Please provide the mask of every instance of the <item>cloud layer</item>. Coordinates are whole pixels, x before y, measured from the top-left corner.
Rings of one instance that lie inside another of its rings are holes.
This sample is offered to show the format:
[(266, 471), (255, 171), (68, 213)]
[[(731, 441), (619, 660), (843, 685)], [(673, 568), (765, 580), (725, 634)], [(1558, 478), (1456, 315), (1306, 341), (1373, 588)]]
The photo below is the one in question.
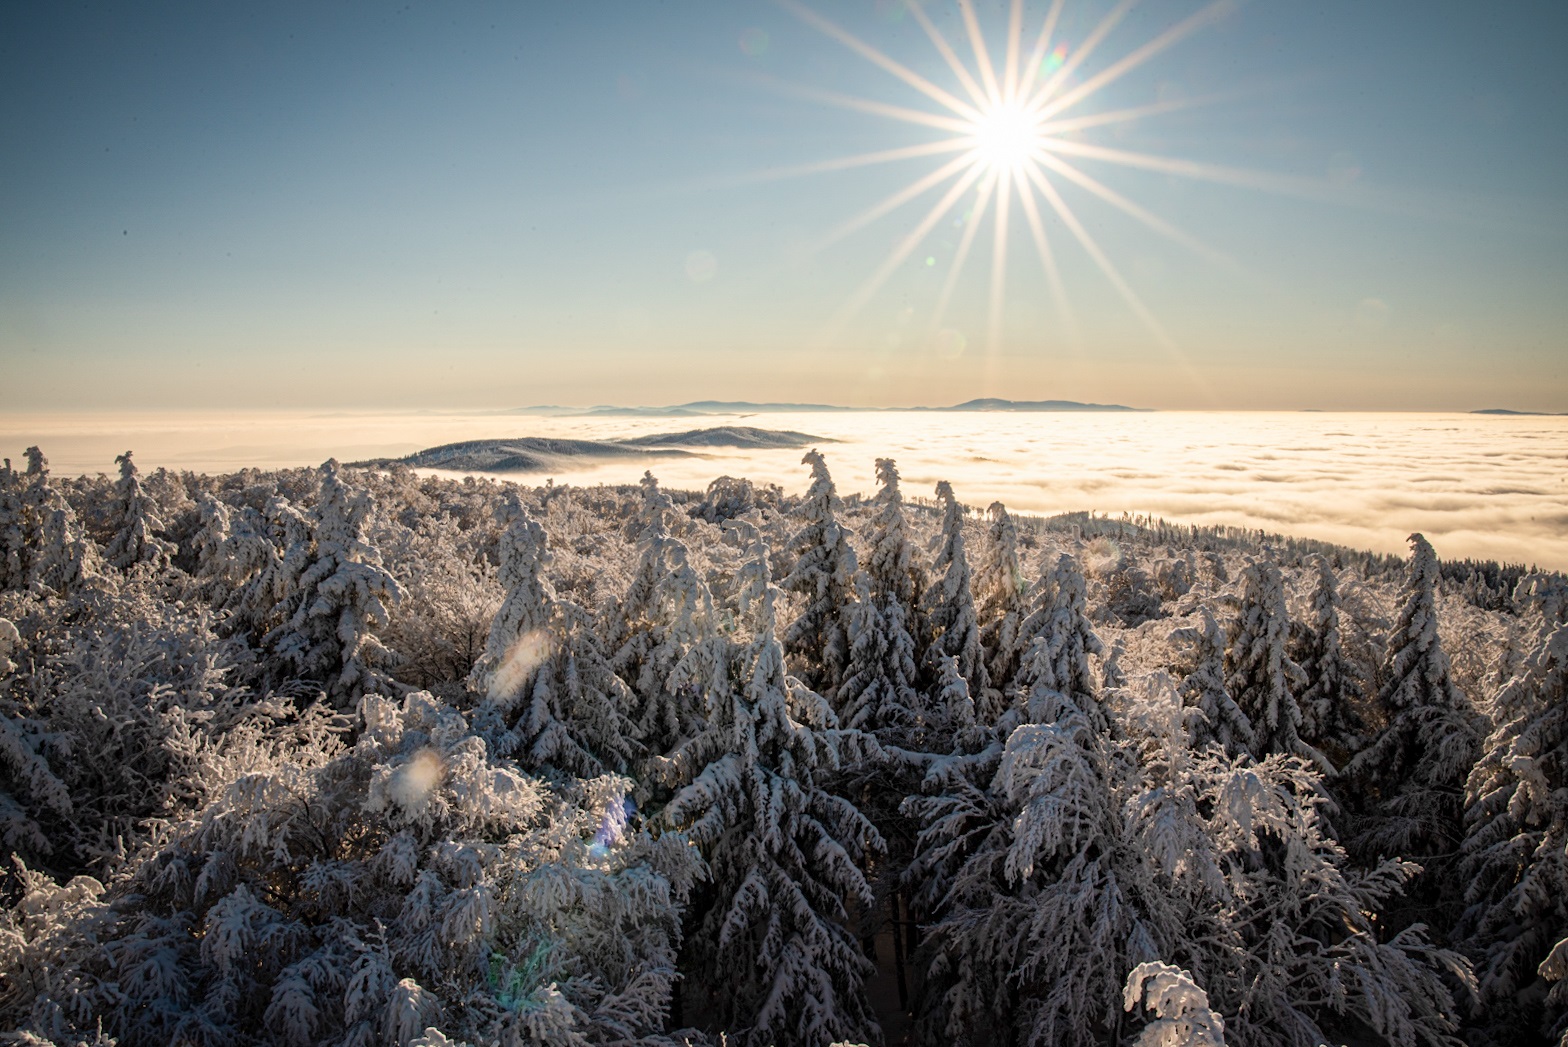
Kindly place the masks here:
[[(874, 491), (874, 458), (896, 457), (909, 495), (929, 496), (937, 479), (949, 479), (963, 502), (982, 507), (997, 499), (1022, 512), (1150, 513), (1174, 521), (1252, 527), (1401, 554), (1406, 534), (1423, 531), (1444, 558), (1482, 557), (1568, 570), (1568, 418), (1366, 413), (1162, 412), (1130, 414), (786, 414), (714, 419), (703, 424), (741, 424), (812, 432), (839, 441), (821, 446), (841, 492)], [(0, 445), (15, 459), (26, 445), (39, 442), (59, 473), (105, 471), (118, 451), (133, 447), (142, 466), (218, 471), (403, 454), (446, 441), (530, 435), (599, 438), (667, 431), (669, 419), (549, 419), (503, 415), (260, 413), (218, 416), (14, 416), (0, 424)], [(718, 474), (740, 475), (802, 491), (809, 476), (798, 451), (717, 451), (704, 457), (663, 461), (654, 467), (665, 487), (701, 489)], [(554, 473), (556, 483), (632, 483), (643, 466), (619, 462)]]

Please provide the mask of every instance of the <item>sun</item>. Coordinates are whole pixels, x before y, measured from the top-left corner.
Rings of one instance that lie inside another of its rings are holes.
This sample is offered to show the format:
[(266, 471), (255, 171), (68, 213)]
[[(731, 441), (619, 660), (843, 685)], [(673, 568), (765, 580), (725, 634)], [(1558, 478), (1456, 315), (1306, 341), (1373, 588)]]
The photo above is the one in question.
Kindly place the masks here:
[(1261, 173), (1142, 153), (1093, 142), (1094, 131), (1214, 99), (1157, 100), (1141, 106), (1104, 110), (1090, 104), (1099, 92), (1200, 28), (1231, 13), (1239, 0), (1211, 0), (1158, 35), (1100, 65), (1092, 59), (1136, 0), (1121, 0), (1081, 39), (1068, 41), (1058, 29), (1066, 0), (1052, 0), (1037, 31), (1024, 31), (1024, 0), (1010, 0), (1007, 31), (1000, 56), (993, 55), (970, 0), (957, 0), (973, 62), (964, 62), (917, 0), (904, 0), (904, 8), (929, 38), (953, 76), (951, 90), (912, 70), (797, 0), (777, 0), (780, 6), (920, 93), (932, 104), (920, 108), (845, 95), (805, 85), (779, 85), (793, 94), (945, 134), (913, 144), (775, 170), (768, 177), (787, 177), (925, 158), (940, 158), (936, 167), (837, 227), (817, 245), (821, 249), (940, 189), (939, 197), (833, 316), (829, 338), (850, 321), (910, 258), (936, 260), (922, 245), (957, 209), (963, 232), (945, 260), (947, 272), (929, 313), (931, 333), (937, 335), (982, 226), (990, 226), (989, 349), (996, 350), (1000, 341), (1012, 226), (1018, 218), (1041, 263), (1052, 306), (1066, 339), (1077, 347), (1077, 323), (1062, 274), (1063, 248), (1071, 244), (1107, 281), (1156, 342), (1185, 365), (1184, 356), (1095, 237), (1081, 209), (1084, 195), (1215, 262), (1231, 264), (1218, 252), (1093, 176), (1083, 165), (1097, 163), (1227, 184), (1281, 191), (1293, 189)]
[(991, 172), (1006, 171), (1017, 174), (1026, 161), (1034, 157), (1042, 143), (1041, 122), (1036, 112), (1016, 101), (996, 102), (983, 110), (973, 123), (974, 161)]

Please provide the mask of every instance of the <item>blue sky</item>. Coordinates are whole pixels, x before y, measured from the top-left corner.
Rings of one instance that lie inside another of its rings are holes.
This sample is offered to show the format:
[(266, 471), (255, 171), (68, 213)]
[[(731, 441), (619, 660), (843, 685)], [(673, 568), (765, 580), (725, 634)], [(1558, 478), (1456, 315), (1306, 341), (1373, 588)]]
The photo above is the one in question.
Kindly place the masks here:
[[(822, 91), (935, 113), (941, 106), (782, 5), (695, 3), (373, 5), (4, 5), (0, 28), (0, 408), (287, 406), (487, 407), (540, 403), (658, 403), (700, 398), (801, 399), (873, 405), (949, 402), (981, 395), (1111, 401), (1166, 407), (1568, 410), (1568, 79), (1560, 73), (1568, 6), (1553, 3), (1251, 2), (1221, 12), (1174, 0), (1134, 5), (1058, 89), (1068, 92), (1197, 11), (1214, 15), (1199, 29), (1064, 112), (1073, 116), (1186, 100), (1214, 100), (1064, 135), (1089, 146), (1256, 172), (1222, 183), (1061, 154), (1079, 170), (1206, 246), (1201, 254), (1060, 178), (1060, 197), (1143, 314), (1041, 197), (1042, 228), (1060, 271), (1062, 298), (1053, 294), (1017, 195), (1007, 224), (1006, 281), (995, 293), (993, 208), (984, 215), (941, 318), (934, 315), (977, 198), (966, 192), (852, 310), (845, 309), (952, 180), (825, 246), (832, 231), (949, 159), (938, 155), (795, 177), (759, 177), (788, 167), (936, 141), (951, 133), (821, 102)], [(908, 9), (889, 0), (808, 5), (810, 9), (948, 93), (963, 87)], [(1052, 45), (1073, 57), (1112, 5), (1066, 0)], [(973, 71), (959, 5), (932, 1), (922, 9)], [(1008, 4), (974, 5), (996, 62), (1003, 61)], [(1050, 4), (1023, 4), (1024, 35), (1032, 41)]]

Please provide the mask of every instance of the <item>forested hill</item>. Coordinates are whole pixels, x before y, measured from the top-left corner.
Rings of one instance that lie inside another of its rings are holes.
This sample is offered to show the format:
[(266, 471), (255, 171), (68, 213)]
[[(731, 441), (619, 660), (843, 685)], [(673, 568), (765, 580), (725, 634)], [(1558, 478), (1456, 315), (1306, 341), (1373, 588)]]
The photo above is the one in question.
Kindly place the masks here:
[(878, 460), (875, 496), (840, 498), (822, 454), (806, 453), (804, 497), (724, 476), (699, 493), (640, 486), (577, 488), (423, 476), (403, 464), (200, 475), (140, 472), (127, 451), (117, 477), (54, 478), (37, 448), (0, 476), (0, 833), (10, 857), (0, 898), (0, 1024), (24, 1044), (712, 1044), (945, 1043), (971, 1044), (1494, 1045), (1559, 1043), (1568, 1009), (1559, 979), (1568, 971), (1568, 578), (1509, 565), (1447, 563), (1417, 534), (1408, 561), (1259, 533), (1077, 515), (1046, 520), (966, 507), (950, 485), (906, 493), (892, 460)]
[(645, 458), (652, 464), (658, 457), (688, 457), (704, 448), (788, 449), (835, 442), (829, 439), (788, 430), (771, 430), (745, 426), (720, 426), (673, 433), (663, 433), (611, 440), (596, 440), (549, 437), (525, 437), (469, 440), (425, 449), (398, 459), (381, 459), (352, 463), (350, 467), (383, 469), (398, 466), (465, 472), (513, 473), (549, 471), (584, 464), (588, 461)]

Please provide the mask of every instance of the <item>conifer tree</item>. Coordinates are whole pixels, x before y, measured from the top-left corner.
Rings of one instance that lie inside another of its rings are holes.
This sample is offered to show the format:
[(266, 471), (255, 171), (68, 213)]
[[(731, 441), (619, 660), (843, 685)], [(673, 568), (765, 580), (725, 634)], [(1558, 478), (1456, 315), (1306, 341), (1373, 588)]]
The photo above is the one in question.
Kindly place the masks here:
[(530, 769), (548, 766), (585, 777), (628, 767), (636, 751), (629, 717), (631, 691), (613, 669), (597, 635), (595, 618), (581, 606), (557, 596), (542, 570), (551, 561), (544, 532), (512, 490), (495, 514), (505, 528), (500, 544), (500, 582), (507, 594), (493, 621), (485, 652), (474, 668), (473, 679), (483, 698), (479, 723), (492, 733), (498, 754), (515, 756)]
[[(651, 533), (644, 539), (642, 555), (633, 589), (621, 606), (631, 626), (630, 633), (611, 659), (611, 668), (631, 687), (635, 708), (628, 714), (637, 736), (650, 755), (662, 755), (689, 736), (701, 711), (701, 690), (689, 684), (681, 667), (689, 653), (714, 635), (715, 621), (712, 598), (709, 588), (690, 563), (688, 548), (681, 541), (662, 533)], [(651, 581), (646, 596), (641, 595), (645, 577)]]
[(1358, 813), (1353, 845), (1363, 856), (1397, 855), (1423, 862), (1428, 871), (1420, 880), (1420, 901), (1446, 910), (1457, 902), (1458, 886), (1451, 878), (1452, 859), (1463, 839), (1463, 805), (1465, 781), (1479, 754), (1475, 712), (1452, 678), (1449, 662), (1437, 635), (1436, 585), (1439, 567), (1433, 549), (1421, 534), (1411, 535), (1412, 558), (1399, 616), (1389, 638), (1377, 702), (1386, 721), (1367, 746), (1350, 761), (1342, 773), (1354, 786), (1343, 791)]
[(1095, 728), (1108, 733), (1110, 724), (1101, 714), (1089, 658), (1102, 653), (1103, 646), (1087, 616), (1086, 588), (1083, 576), (1074, 557), (1062, 553), (1049, 575), (1043, 579), (1041, 604), (1031, 618), (1027, 633), (1031, 637), (1029, 648), (1024, 652), (1016, 679), (1016, 708), (1027, 722), (1052, 723), (1057, 705), (1064, 699), (1090, 717)]
[(1315, 559), (1317, 578), (1312, 597), (1311, 618), (1306, 625), (1305, 640), (1298, 660), (1307, 684), (1298, 699), (1302, 717), (1300, 727), (1301, 737), (1342, 765), (1357, 748), (1363, 726), (1353, 703), (1361, 699), (1362, 691), (1353, 667), (1342, 646), (1339, 618), (1340, 599), (1336, 579), (1327, 558), (1318, 555)]
[(843, 507), (822, 455), (815, 448), (801, 460), (812, 467), (812, 479), (800, 511), (806, 523), (787, 543), (794, 556), (794, 567), (780, 583), (782, 589), (804, 595), (806, 603), (801, 615), (784, 630), (783, 641), (787, 653), (798, 660), (802, 680), (815, 690), (832, 699), (848, 663), (850, 650), (848, 627), (854, 601), (854, 579), (858, 566), (849, 531), (839, 520)]
[(363, 537), (371, 505), (369, 494), (349, 488), (340, 475), (337, 461), (329, 460), (319, 470), (319, 490), (308, 545), (301, 541), (285, 553), (284, 562), (299, 571), (277, 587), (282, 620), (264, 639), (269, 648), (299, 676), (327, 683), (330, 693), (343, 702), (391, 683), (381, 670), (391, 659), (375, 632), (388, 624), (390, 609), (403, 595), (397, 582), (381, 565), (380, 552)]
[(870, 531), (866, 570), (856, 575), (856, 601), (849, 619), (850, 660), (835, 699), (842, 725), (876, 733), (881, 739), (905, 746), (919, 743), (929, 716), (918, 686), (918, 647), (915, 639), (918, 575), (893, 460), (877, 459), (877, 474), (883, 484), (877, 496), (878, 511)]
[(27, 522), (25, 517), (23, 496), (25, 484), (22, 475), (13, 470), (10, 459), (6, 458), (0, 470), (0, 589), (26, 589), (29, 557), (27, 545)]
[[(894, 459), (878, 458), (875, 464), (877, 479), (881, 485), (872, 503), (877, 507), (870, 530), (866, 563), (872, 596), (883, 609), (885, 618), (894, 617), (889, 605), (895, 602), (899, 605), (897, 615), (904, 623), (915, 645), (925, 633), (921, 607), (927, 579), (905, 514), (899, 474)], [(911, 652), (918, 666), (923, 651), (917, 646)]]
[(36, 445), (26, 449), (27, 468), (20, 478), (6, 466), (13, 485), (11, 497), (6, 500), (4, 524), (7, 587), (26, 588), (36, 592), (67, 593), (99, 573), (103, 563), (98, 547), (86, 534), (69, 502), (50, 479), (47, 460)]
[[(171, 826), (167, 838), (129, 881), (109, 888), (85, 878), (63, 891), (28, 875), (30, 927), (0, 917), (0, 942), (31, 938), (26, 974), (34, 986), (33, 1027), (64, 1044), (90, 1037), (99, 1024), (124, 1047), (202, 1044), (346, 1045), (444, 1043), (564, 1044), (658, 1042), (675, 979), (681, 903), (697, 869), (689, 848), (638, 832), (625, 818), (626, 779), (606, 778), (549, 788), (494, 757), (458, 711), (416, 691), (398, 703), (372, 694), (360, 701), (353, 747), (257, 736), (222, 767), (232, 780), (198, 816)], [(76, 910), (79, 962), (62, 969), (43, 949), (40, 915), (54, 916), (71, 902)]]
[(1020, 633), (1028, 611), (1026, 596), (1028, 588), (1020, 562), (1016, 526), (1004, 504), (997, 500), (987, 509), (990, 522), (984, 560), (979, 571), (979, 619), (981, 623), (981, 643), (987, 653), (987, 666), (989, 679), (998, 686), (1013, 678), (1021, 651)]
[(1231, 697), (1226, 685), (1225, 662), (1225, 638), (1222, 630), (1207, 607), (1202, 607), (1198, 625), (1174, 630), (1169, 637), (1172, 642), (1187, 645), (1186, 672), (1178, 688), (1186, 706), (1202, 714), (1189, 721), (1190, 743), (1198, 748), (1211, 743), (1218, 745), (1229, 757), (1252, 752), (1253, 730), (1247, 716)]
[(1467, 906), (1463, 922), (1467, 950), (1476, 958), (1487, 1021), (1495, 1042), (1521, 1042), (1548, 1030), (1554, 1038), (1568, 1030), (1568, 1012), (1558, 1000), (1544, 1006), (1538, 972), (1557, 941), (1568, 937), (1568, 683), (1568, 622), (1562, 617), (1568, 589), (1563, 579), (1533, 575), (1521, 581), (1513, 601), (1534, 618), (1535, 643), (1518, 672), (1501, 687), (1492, 704), (1495, 726), (1466, 782), (1467, 830), (1460, 870)]
[(1302, 714), (1291, 689), (1303, 680), (1301, 668), (1285, 653), (1290, 621), (1286, 608), (1283, 584), (1278, 567), (1267, 561), (1251, 561), (1243, 571), (1245, 586), (1239, 613), (1231, 628), (1226, 657), (1226, 688), (1245, 715), (1252, 729), (1251, 752), (1259, 758), (1275, 753), (1308, 758), (1329, 773), (1333, 769), (1324, 755), (1302, 740), (1298, 732)]
[(708, 863), (712, 902), (688, 942), (697, 983), (718, 988), (716, 1006), (732, 1034), (749, 1044), (788, 1043), (813, 1044), (878, 1034), (862, 989), (872, 966), (846, 926), (848, 898), (868, 907), (873, 900), (859, 865), (880, 842), (876, 830), (852, 804), (823, 790), (821, 780), (840, 766), (843, 745), (854, 744), (853, 733), (840, 732), (828, 703), (785, 672), (783, 650), (775, 634), (775, 607), (783, 594), (768, 582), (767, 547), (757, 535), (748, 554), (743, 600), (754, 638), (737, 653), (726, 684), (711, 694), (706, 730), (679, 749), (671, 762), (688, 780), (664, 811), (663, 818), (699, 847)]
[(143, 489), (137, 468), (132, 460), (132, 452), (128, 450), (114, 459), (120, 468), (120, 477), (115, 486), (115, 501), (112, 508), (114, 532), (105, 549), (105, 558), (109, 564), (122, 571), (143, 563), (159, 568), (168, 567), (174, 546), (154, 535), (164, 527), (153, 499)]
[(943, 502), (944, 513), (933, 566), (934, 581), (924, 595), (926, 616), (931, 636), (926, 656), (926, 673), (934, 678), (941, 655), (954, 656), (977, 704), (977, 712), (982, 722), (993, 723), (1002, 712), (1000, 696), (991, 692), (974, 599), (971, 571), (966, 552), (963, 531), (964, 507), (958, 503), (948, 481), (940, 481), (936, 486), (936, 496)]

